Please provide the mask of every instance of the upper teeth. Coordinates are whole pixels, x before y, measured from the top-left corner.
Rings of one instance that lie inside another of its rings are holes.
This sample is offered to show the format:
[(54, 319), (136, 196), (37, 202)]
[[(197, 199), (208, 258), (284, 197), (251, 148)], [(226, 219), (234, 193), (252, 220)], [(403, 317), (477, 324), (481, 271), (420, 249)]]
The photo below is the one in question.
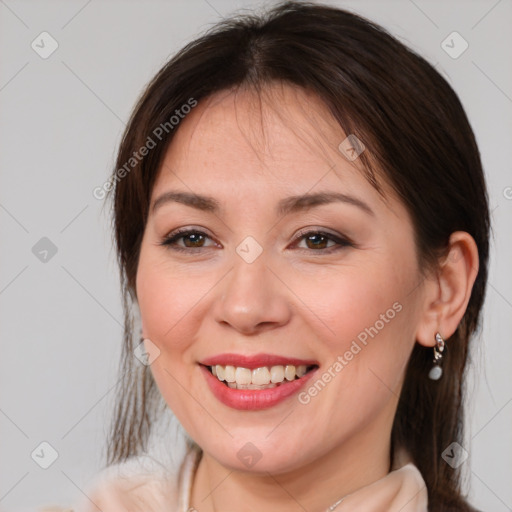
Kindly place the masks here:
[(307, 365), (300, 365), (296, 367), (293, 365), (265, 367), (261, 367), (253, 369), (249, 369), (241, 367), (217, 365), (211, 367), (212, 373), (221, 381), (225, 381), (229, 383), (235, 383), (239, 385), (247, 385), (251, 384), (258, 385), (267, 385), (271, 383), (280, 383), (286, 380), (290, 381), (295, 380), (296, 376), (300, 378), (306, 374), (307, 369)]

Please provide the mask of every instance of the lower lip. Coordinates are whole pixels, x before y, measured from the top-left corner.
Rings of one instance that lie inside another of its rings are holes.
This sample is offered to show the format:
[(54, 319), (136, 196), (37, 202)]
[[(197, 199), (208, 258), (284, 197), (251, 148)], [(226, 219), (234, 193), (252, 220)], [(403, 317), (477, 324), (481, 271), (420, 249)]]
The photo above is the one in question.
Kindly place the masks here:
[(219, 401), (231, 408), (241, 410), (260, 410), (269, 408), (278, 404), (299, 391), (316, 371), (318, 368), (313, 369), (302, 377), (293, 381), (286, 381), (282, 384), (273, 388), (257, 390), (248, 390), (232, 389), (222, 382), (209, 371), (204, 365), (199, 365), (213, 394)]

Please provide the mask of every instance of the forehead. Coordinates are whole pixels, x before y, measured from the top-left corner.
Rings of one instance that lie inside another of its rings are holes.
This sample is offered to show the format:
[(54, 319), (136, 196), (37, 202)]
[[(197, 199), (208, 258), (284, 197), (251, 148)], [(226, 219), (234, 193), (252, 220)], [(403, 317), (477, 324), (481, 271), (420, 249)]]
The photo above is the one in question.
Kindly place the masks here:
[(228, 145), (232, 142), (237, 144), (238, 150), (247, 146), (260, 154), (260, 158), (269, 157), (273, 159), (286, 154), (296, 154), (297, 149), (301, 149), (301, 154), (310, 156), (325, 148), (336, 154), (338, 143), (346, 137), (343, 131), (330, 113), (326, 105), (315, 95), (295, 86), (280, 84), (270, 85), (258, 92), (248, 89), (220, 92), (201, 103), (193, 118), (189, 119), (188, 128), (192, 131), (197, 131), (197, 138), (221, 142), (222, 147)]
[(231, 201), (245, 194), (258, 193), (273, 195), (302, 194), (320, 188), (345, 193), (360, 192), (370, 200), (382, 202), (383, 198), (365, 179), (360, 159), (350, 160), (338, 147), (348, 138), (321, 99), (314, 94), (301, 88), (277, 82), (257, 92), (250, 89), (221, 91), (202, 101), (181, 121), (165, 155), (154, 186), (153, 195), (172, 185), (189, 188), (232, 193)]
[(169, 168), (178, 167), (197, 172), (214, 167), (217, 172), (228, 173), (236, 170), (240, 179), (250, 172), (281, 171), (278, 175), (295, 172), (296, 179), (300, 179), (300, 173), (306, 170), (307, 164), (315, 168), (315, 173), (319, 178), (331, 167), (357, 170), (359, 162), (348, 162), (337, 148), (346, 136), (323, 102), (315, 95), (300, 88), (289, 85), (275, 84), (268, 86), (259, 92), (252, 90), (221, 91), (202, 101), (181, 121), (164, 157), (163, 166)]

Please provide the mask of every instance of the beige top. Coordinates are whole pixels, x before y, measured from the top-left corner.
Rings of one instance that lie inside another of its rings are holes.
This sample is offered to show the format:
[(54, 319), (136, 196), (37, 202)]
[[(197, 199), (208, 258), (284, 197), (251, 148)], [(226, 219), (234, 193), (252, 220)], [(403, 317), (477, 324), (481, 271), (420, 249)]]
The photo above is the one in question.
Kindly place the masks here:
[[(191, 491), (195, 472), (201, 456), (201, 451), (191, 451), (185, 457), (177, 477), (164, 469), (158, 470), (134, 472), (119, 464), (114, 472), (108, 468), (98, 475), (85, 491), (86, 496), (74, 507), (69, 508), (57, 507), (38, 508), (38, 512), (111, 512), (189, 512)], [(427, 512), (427, 489), (419, 470), (402, 451), (397, 456), (393, 470), (384, 477), (375, 482), (356, 491), (340, 500), (336, 506), (329, 509), (338, 512)]]

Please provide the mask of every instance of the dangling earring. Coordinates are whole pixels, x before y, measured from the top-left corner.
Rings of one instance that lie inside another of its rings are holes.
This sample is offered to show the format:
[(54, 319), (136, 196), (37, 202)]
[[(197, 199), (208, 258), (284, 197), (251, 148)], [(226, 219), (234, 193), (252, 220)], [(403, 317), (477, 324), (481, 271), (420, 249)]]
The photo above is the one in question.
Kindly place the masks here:
[(440, 365), (443, 356), (442, 353), (445, 347), (445, 341), (442, 337), (440, 333), (436, 333), (435, 336), (436, 342), (436, 346), (434, 346), (434, 357), (433, 362), (434, 364), (430, 371), (428, 375), (431, 380), (439, 380), (443, 373), (443, 371)]

